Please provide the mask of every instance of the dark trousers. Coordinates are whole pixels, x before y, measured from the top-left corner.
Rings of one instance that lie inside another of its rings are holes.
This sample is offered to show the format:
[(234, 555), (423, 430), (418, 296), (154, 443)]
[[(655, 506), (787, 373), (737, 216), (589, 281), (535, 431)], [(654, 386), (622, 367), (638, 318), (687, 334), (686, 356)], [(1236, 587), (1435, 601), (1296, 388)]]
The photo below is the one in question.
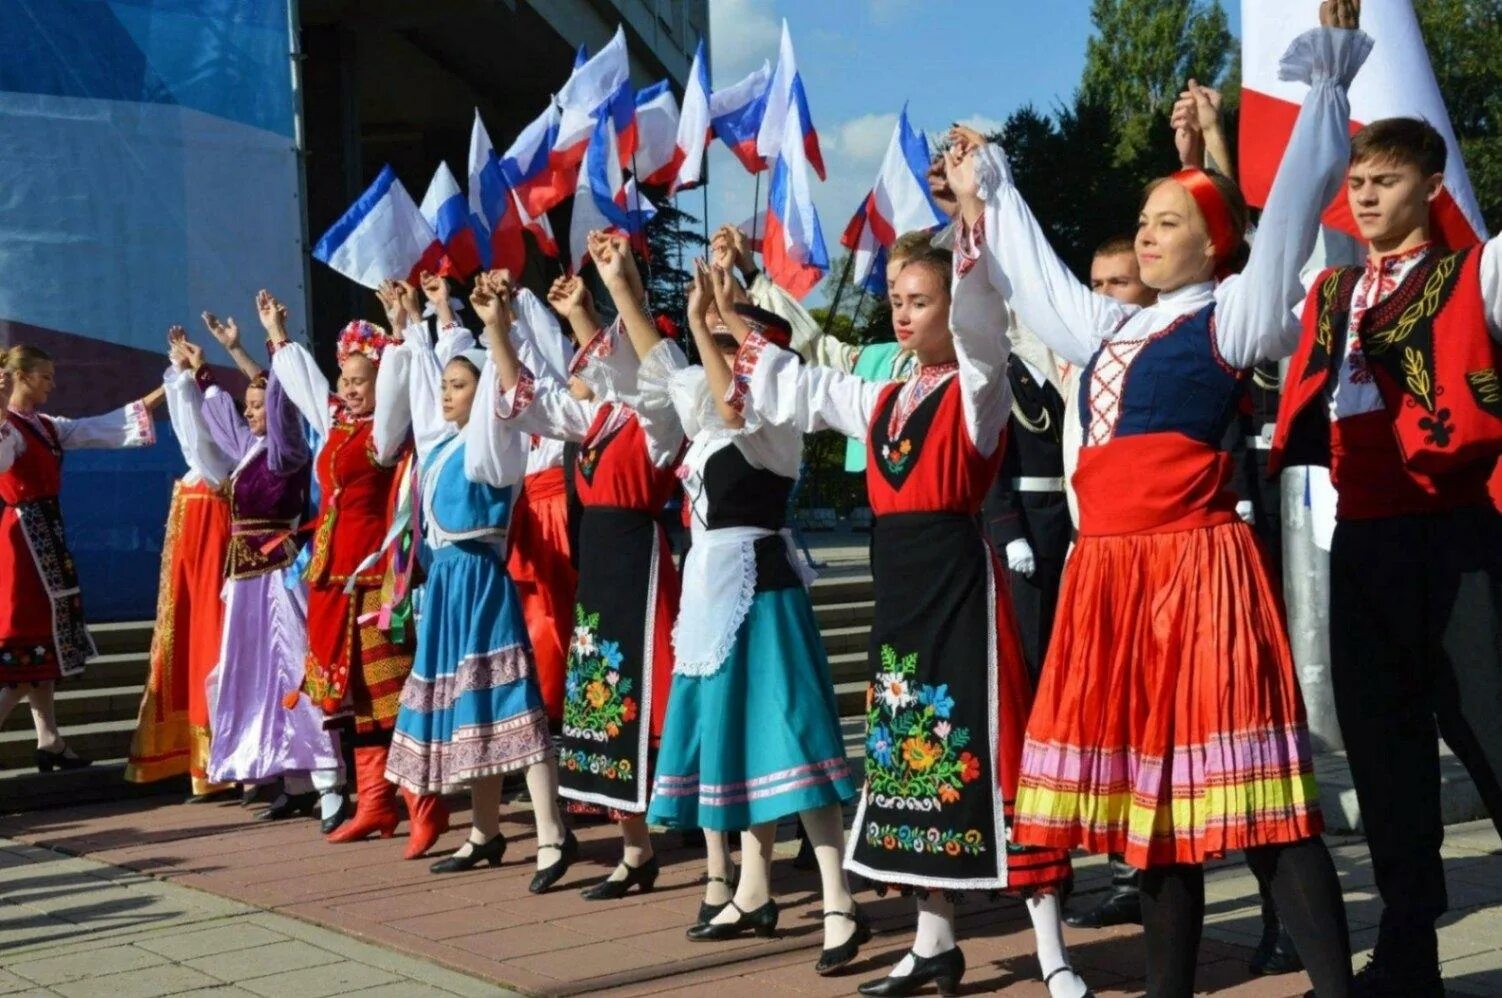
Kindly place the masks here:
[(1035, 687), (1039, 679), (1054, 624), (1064, 560), (1045, 557), (1035, 552), (1036, 566), (1031, 577), (1015, 572), (1008, 572), (1013, 606), (1019, 628), (1025, 665)]
[(1384, 909), (1379, 943), (1397, 959), (1433, 960), (1433, 924), (1448, 906), (1440, 850), (1443, 838), (1437, 734), (1442, 736), (1472, 776), (1493, 820), (1502, 828), (1502, 634), (1502, 517), (1488, 507), (1441, 514), (1338, 522), (1331, 549), (1330, 638), (1334, 698)]

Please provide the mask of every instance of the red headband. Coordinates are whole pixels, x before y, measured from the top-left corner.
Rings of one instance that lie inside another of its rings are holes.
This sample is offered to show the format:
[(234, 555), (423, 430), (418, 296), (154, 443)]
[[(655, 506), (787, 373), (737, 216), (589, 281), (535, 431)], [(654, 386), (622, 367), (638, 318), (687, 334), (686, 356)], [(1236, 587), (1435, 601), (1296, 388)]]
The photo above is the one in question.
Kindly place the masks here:
[(1230, 208), (1220, 190), (1205, 171), (1197, 168), (1187, 168), (1174, 173), (1169, 178), (1184, 188), (1192, 197), (1205, 221), (1215, 255), (1217, 278), (1225, 278), (1230, 272), (1227, 263), (1245, 236), (1234, 225)]

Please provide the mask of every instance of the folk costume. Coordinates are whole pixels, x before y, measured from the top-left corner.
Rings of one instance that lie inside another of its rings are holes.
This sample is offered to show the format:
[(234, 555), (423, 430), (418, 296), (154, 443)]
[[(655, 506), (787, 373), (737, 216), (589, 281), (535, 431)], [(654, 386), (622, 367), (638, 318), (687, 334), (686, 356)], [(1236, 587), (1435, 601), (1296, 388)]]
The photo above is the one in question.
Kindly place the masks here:
[(867, 485), (873, 511), (872, 564), (876, 606), (871, 638), (865, 781), (846, 851), (846, 868), (877, 883), (927, 891), (1024, 890), (1053, 887), (1069, 875), (1068, 855), (1060, 850), (1022, 850), (1009, 847), (1008, 825), (1031, 693), (1001, 569), (979, 523), (980, 504), (1000, 465), (1010, 392), (1004, 371), (1008, 351), (1005, 304), (978, 275), (956, 277), (951, 319), (958, 362), (920, 368), (906, 383), (876, 384), (829, 368), (801, 367), (796, 356), (753, 332), (735, 359), (734, 403), (758, 423), (808, 433), (828, 428), (868, 440)]
[(493, 430), (489, 414), (494, 410), (494, 371), (480, 378), (471, 420), (461, 430), (442, 419), (440, 403), (444, 362), (462, 356), (483, 370), (488, 361), (464, 326), (444, 326), (436, 350), (423, 323), (408, 327), (401, 346), (388, 356), (379, 377), (377, 421), (391, 419), (392, 402), (410, 410), (419, 475), (422, 538), (428, 553), (428, 570), (418, 622), (417, 655), (404, 688), (386, 771), (387, 779), (414, 794), (435, 794), (465, 786), (477, 779), (523, 769), (549, 756), (548, 721), (538, 686), (520, 600), (506, 572), (506, 532), (516, 485), (524, 475), (530, 441), (516, 433)]
[[(642, 362), (638, 381), (645, 406), (672, 405), (690, 441), (679, 472), (691, 510), (692, 542), (683, 566), (683, 594), (673, 631), (674, 675), (648, 820), (668, 827), (735, 831), (853, 798), (857, 792), (845, 754), (830, 672), (803, 573), (786, 524), (787, 503), (802, 461), (802, 433), (794, 426), (761, 423), (748, 407), (748, 421), (738, 429), (726, 426), (710, 393), (704, 368), (682, 366), (676, 349), (665, 340)], [(747, 319), (787, 344), (786, 332), (764, 314)]]
[(290, 568), (298, 550), (295, 540), (307, 501), (311, 458), (298, 416), (274, 372), (268, 379), (265, 398), (266, 432), (260, 437), (251, 432), (231, 396), (216, 384), (205, 366), (188, 380), (184, 409), (202, 433), (235, 462), (229, 478), (230, 538), (222, 588), (225, 622), (217, 664), (208, 684), (212, 731), (210, 776), (217, 781), (263, 782), (283, 775), (320, 773), (319, 782), (329, 788), (337, 785), (340, 760), (317, 707), (299, 696), (290, 707), (283, 701), (302, 676), (307, 645), (306, 590)]
[[(1299, 269), (1313, 248), (1320, 210), (1337, 190), (1346, 164), (1349, 83), (1370, 49), (1370, 38), (1358, 32), (1324, 28), (1300, 36), (1283, 59), (1283, 73), (1311, 84), (1284, 161), (1299, 168), (1279, 172), (1244, 274), (1163, 292), (1154, 306), (1138, 309), (1090, 293), (1058, 259), (1011, 179), (1004, 155), (993, 146), (980, 151), (985, 213), (961, 239), (961, 252), (997, 286), (1009, 288), (1018, 316), (1064, 360), (1083, 365), (1081, 406), (1085, 442), (1074, 479), (1080, 506), (1080, 538), (1066, 566), (1055, 629), (1027, 736), (1014, 836), (1025, 844), (1121, 853), (1144, 873), (1144, 915), (1149, 945), (1149, 989), (1175, 993), (1193, 986), (1194, 948), (1203, 910), (1202, 863), (1229, 850), (1246, 849), (1258, 874), (1267, 876), (1318, 988), (1350, 978), (1339, 887), (1319, 836), (1322, 827), (1309, 738), (1281, 610), (1252, 530), (1236, 515), (1229, 456), (1219, 449), (1251, 366), (1291, 350), (1299, 327), (1292, 311), (1302, 294)], [(1205, 174), (1189, 169), (1173, 177), (1199, 204), (1220, 262), (1243, 242), (1222, 197)]]
[(67, 547), (59, 499), (64, 451), (78, 449), (111, 449), (148, 446), (156, 442), (153, 421), (145, 404), (138, 400), (106, 415), (77, 419), (8, 410), (0, 424), (0, 684), (10, 685), (52, 682), (81, 674), (87, 661), (98, 653), (86, 625), (75, 564)]
[(1469, 770), (1494, 822), (1502, 829), (1502, 732), (1495, 723), (1502, 706), (1502, 520), (1489, 498), (1487, 484), (1502, 451), (1502, 247), (1495, 241), (1454, 252), (1433, 244), (1319, 275), (1305, 304), (1303, 335), (1291, 361), (1271, 453), (1273, 471), (1296, 464), (1327, 464), (1337, 495), (1335, 528), (1330, 551), (1330, 637), (1334, 699), (1384, 906), (1377, 946), (1380, 959), (1394, 970), (1438, 978), (1435, 921), (1448, 907), (1439, 847), (1443, 837), (1437, 731)]
[(236, 463), (216, 445), (192, 412), (193, 374), (172, 366), (165, 373), (166, 402), (174, 434), (189, 470), (174, 483), (163, 542), (156, 617), (150, 652), (150, 669), (125, 770), (125, 778), (132, 782), (149, 782), (188, 773), (194, 796), (220, 789), (208, 779), (210, 724), (207, 679), (219, 659), (224, 611), (224, 563), (230, 537), (230, 515), (225, 484)]
[[(619, 816), (643, 815), (647, 810), (652, 758), (662, 732), (672, 668), (671, 634), (679, 599), (679, 577), (658, 515), (677, 485), (675, 470), (685, 441), (672, 406), (648, 405), (638, 395), (636, 357), (618, 321), (601, 331), (575, 355), (569, 373), (585, 379), (596, 393), (593, 401), (574, 400), (563, 385), (537, 377), (523, 352), (520, 381), (497, 399), (496, 414), (517, 430), (581, 444), (572, 479), (580, 501), (579, 575), (565, 686), (562, 733), (559, 742), (560, 792), (574, 810), (607, 810)], [(518, 323), (529, 341), (558, 334), (556, 321), (530, 293), (518, 295)]]

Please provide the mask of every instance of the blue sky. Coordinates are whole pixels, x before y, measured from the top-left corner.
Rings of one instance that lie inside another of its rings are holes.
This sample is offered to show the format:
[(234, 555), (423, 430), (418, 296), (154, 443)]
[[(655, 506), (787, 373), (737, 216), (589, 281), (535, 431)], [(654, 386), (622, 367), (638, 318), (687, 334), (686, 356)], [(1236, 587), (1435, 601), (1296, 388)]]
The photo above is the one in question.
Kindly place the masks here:
[[(828, 182), (814, 180), (821, 225), (833, 258), (839, 235), (872, 182), (904, 101), (914, 126), (936, 136), (956, 119), (988, 129), (1028, 102), (1046, 111), (1071, 95), (1079, 80), (1090, 30), (1088, 0), (710, 0), (713, 85), (732, 84), (768, 58), (775, 66), (781, 19), (788, 21), (827, 168)], [(750, 218), (754, 196), (753, 180), (720, 143), (710, 153), (709, 220), (712, 226)], [(682, 194), (683, 208), (702, 215), (702, 194)], [(1234, 0), (1222, 0), (1236, 29), (1240, 5)]]

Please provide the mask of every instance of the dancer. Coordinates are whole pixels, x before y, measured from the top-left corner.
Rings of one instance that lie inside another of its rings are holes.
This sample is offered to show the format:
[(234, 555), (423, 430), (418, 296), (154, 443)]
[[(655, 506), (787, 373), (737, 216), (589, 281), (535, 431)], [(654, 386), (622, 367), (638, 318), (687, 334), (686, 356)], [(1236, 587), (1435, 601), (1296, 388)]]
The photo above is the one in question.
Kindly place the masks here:
[[(647, 405), (637, 392), (637, 356), (658, 343), (661, 336), (643, 308), (639, 277), (627, 253), (606, 281), (621, 317), (609, 327), (595, 331), (577, 353), (570, 373), (585, 381), (595, 397), (587, 402), (574, 397), (563, 386), (539, 381), (519, 357), (505, 329), (487, 322), (486, 334), (499, 377), (498, 416), (519, 430), (582, 443), (573, 478), (583, 507), (579, 543), (580, 571), (569, 659), (560, 754), (560, 791), (576, 810), (607, 811), (620, 825), (624, 843), (623, 858), (608, 878), (584, 891), (589, 900), (618, 899), (634, 887), (649, 892), (659, 872), (645, 818), (653, 758), (662, 729), (672, 667), (671, 630), (678, 602), (679, 580), (658, 515), (677, 484), (674, 471), (684, 444), (682, 429), (671, 406)], [(518, 295), (518, 334), (527, 341), (557, 335), (552, 318)], [(591, 256), (603, 250), (597, 233), (590, 240)]]
[[(382, 610), (382, 585), (389, 553), (382, 551), (401, 477), (399, 467), (409, 451), (407, 428), (394, 421), (377, 429), (373, 421), (377, 369), (393, 338), (361, 319), (350, 323), (340, 332), (337, 355), (340, 372), (337, 396), (307, 350), (286, 337), (284, 308), (267, 291), (259, 294), (257, 308), (272, 349), (272, 367), (288, 397), (323, 441), (313, 464), (321, 500), (311, 544), (313, 553), (304, 576), (308, 582), (308, 651), (302, 691), (330, 718), (352, 723), (357, 793), (356, 814), (328, 838), (335, 843), (357, 841), (375, 834), (390, 838), (401, 819), (395, 805), (396, 788), (384, 778), (401, 692), (412, 665), (411, 636), (395, 641), (368, 619)], [(405, 859), (423, 856), (447, 827), (448, 809), (437, 795), (412, 796), (405, 791), (411, 826)]]
[(56, 724), (54, 689), (56, 681), (79, 675), (97, 652), (86, 624), (76, 569), (66, 542), (59, 499), (64, 452), (75, 449), (111, 449), (149, 446), (156, 441), (151, 413), (164, 399), (165, 389), (159, 386), (144, 397), (108, 414), (78, 420), (40, 413), (55, 386), (54, 360), (40, 348), (19, 344), (0, 352), (0, 397), (8, 403), (0, 425), (0, 685), (0, 724), (23, 698), (29, 700), (37, 737), (36, 762), (39, 772), (78, 768), (90, 764), (67, 746)]
[(191, 789), (190, 804), (218, 800), (233, 787), (213, 783), (208, 779), (210, 732), (207, 679), (219, 658), (224, 606), (221, 594), (230, 529), (230, 515), (224, 485), (235, 464), (196, 423), (187, 409), (193, 376), (175, 335), (181, 327), (169, 331), (169, 365), (164, 375), (167, 407), (174, 434), (188, 471), (174, 483), (163, 540), (155, 625), (150, 648), (150, 669), (124, 774), (127, 781), (145, 783), (188, 773)]
[(216, 664), (207, 684), (210, 725), (213, 732), (208, 773), (215, 782), (263, 783), (283, 776), (287, 781), (310, 777), (318, 792), (290, 793), (272, 805), (271, 818), (310, 813), (320, 803), (324, 822), (335, 822), (344, 810), (339, 758), (315, 706), (299, 697), (289, 709), (283, 697), (302, 674), (306, 642), (306, 599), (304, 586), (290, 576), (298, 524), (308, 499), (309, 454), (297, 415), (274, 376), (257, 375), (247, 387), (242, 414), (205, 364), (202, 348), (188, 341), (181, 327), (173, 327), (168, 336), (187, 373), (175, 414), (190, 437), (209, 441), (234, 463), (228, 479), (229, 537), (223, 582), (224, 626)]
[(1186, 169), (1149, 187), (1135, 243), (1143, 280), (1159, 292), (1157, 304), (1137, 311), (1087, 291), (1056, 257), (1009, 177), (1005, 156), (968, 130), (955, 130), (951, 179), (964, 219), (960, 242), (970, 267), (1007, 294), (1020, 318), (1062, 357), (1087, 367), (1086, 441), (1075, 478), (1081, 513), (1079, 540), (1066, 568), (1053, 641), (1028, 731), (1013, 838), (1029, 845), (1120, 852), (1141, 870), (1149, 994), (1166, 998), (1192, 994), (1204, 903), (1202, 863), (1229, 850), (1244, 849), (1260, 878), (1266, 878), (1320, 996), (1344, 996), (1350, 988), (1349, 948), (1339, 885), (1323, 842), (1310, 745), (1280, 609), (1251, 530), (1235, 514), (1228, 457), (1218, 450), (1248, 367), (1289, 350), (1298, 330), (1291, 309), (1301, 295), (1298, 271), (1312, 250), (1320, 213), (1339, 183), (1349, 108), (1345, 90), (1370, 48), (1370, 39), (1355, 29), (1355, 4), (1342, 0), (1321, 6), (1322, 27), (1298, 38), (1282, 66), (1313, 85), (1300, 115), (1277, 178), (1245, 274), (1231, 277), (1244, 255), (1245, 205), (1233, 183), (1216, 174)]
[(849, 893), (841, 863), (844, 842), (841, 803), (857, 793), (845, 755), (829, 669), (799, 562), (785, 526), (787, 502), (802, 460), (802, 435), (793, 425), (764, 425), (744, 419), (725, 402), (737, 341), (726, 328), (740, 326), (740, 340), (753, 329), (787, 349), (792, 330), (773, 314), (734, 302), (734, 278), (720, 266), (710, 273), (699, 260), (689, 293), (688, 320), (704, 366), (683, 368), (667, 342), (643, 356), (639, 379), (644, 404), (672, 403), (691, 441), (681, 473), (692, 510), (693, 539), (684, 568), (684, 596), (674, 629), (675, 675), (648, 821), (721, 835), (742, 829), (742, 872), (733, 897), (687, 932), (691, 940), (724, 940), (751, 930), (764, 935), (775, 932), (779, 908), (770, 895), (771, 851), (779, 818), (799, 814), (822, 870), (825, 945), (815, 971), (828, 975), (854, 959), (871, 930)]
[(1502, 364), (1502, 249), (1496, 240), (1453, 253), (1437, 243), (1430, 212), (1442, 192), (1447, 142), (1428, 122), (1401, 117), (1372, 122), (1351, 139), (1346, 196), (1370, 255), (1365, 267), (1332, 269), (1317, 277), (1305, 306), (1303, 334), (1291, 361), (1273, 444), (1271, 465), (1326, 464), (1337, 493), (1336, 524), (1330, 550), (1330, 645), (1334, 699), (1383, 906), (1374, 959), (1356, 976), (1355, 994), (1385, 998), (1443, 996), (1435, 924), (1448, 905), (1440, 846), (1444, 837), (1436, 728), (1470, 773), (1495, 825), (1502, 830), (1502, 734), (1497, 726), (1502, 690), (1502, 520), (1488, 498), (1487, 483), (1502, 450), (1502, 411), (1494, 373)]
[(735, 407), (749, 419), (810, 433), (827, 428), (868, 437), (867, 488), (875, 515), (871, 559), (877, 604), (871, 639), (866, 778), (846, 856), (846, 869), (917, 893), (919, 917), (913, 948), (886, 977), (860, 986), (862, 994), (907, 996), (931, 981), (953, 994), (966, 968), (955, 939), (954, 892), (1009, 890), (1027, 895), (1045, 979), (1054, 998), (1088, 993), (1083, 981), (1068, 966), (1056, 890), (1070, 872), (1063, 850), (1026, 850), (1011, 846), (1007, 830), (1031, 691), (1005, 586), (996, 582), (1000, 566), (978, 523), (980, 504), (999, 467), (1009, 403), (1007, 305), (971, 267), (956, 273), (949, 253), (930, 247), (907, 258), (890, 293), (898, 342), (918, 356), (918, 372), (905, 383), (874, 384), (827, 368), (800, 368), (796, 357), (753, 332), (741, 346), (735, 362)]
[[(412, 321), (378, 375), (377, 422), (390, 420), (389, 408), (409, 409), (420, 473), (422, 534), (431, 558), (418, 621), (417, 656), (405, 686), (386, 772), (387, 779), (417, 796), (466, 786), (472, 801), (472, 830), (463, 847), (429, 867), (435, 874), (467, 870), (484, 861), (499, 867), (508, 842), (499, 830), (502, 774), (524, 770), (534, 804), (539, 868), (529, 888), (539, 894), (563, 877), (578, 848), (571, 835), (567, 838), (557, 803), (557, 768), (519, 600), (505, 569), (506, 525), (516, 484), (525, 474), (529, 440), (513, 431), (492, 427), (496, 374), (466, 328), (453, 321), (445, 279), (424, 272), (420, 285), (441, 319), (436, 350), (425, 322)], [(471, 301), (478, 314), (506, 327), (505, 308), (481, 274)]]

